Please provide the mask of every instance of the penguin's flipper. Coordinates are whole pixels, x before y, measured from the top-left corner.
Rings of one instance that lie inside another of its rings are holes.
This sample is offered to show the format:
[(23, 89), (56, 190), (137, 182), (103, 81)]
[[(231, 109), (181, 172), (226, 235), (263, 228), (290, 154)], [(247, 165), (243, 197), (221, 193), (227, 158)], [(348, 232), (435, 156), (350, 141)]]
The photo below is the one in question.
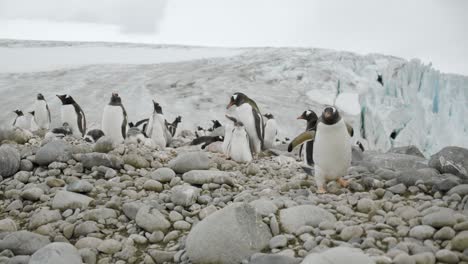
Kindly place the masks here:
[(49, 122), (51, 122), (51, 115), (49, 107), (47, 103), (46, 104), (46, 110), (47, 108)]
[(291, 142), (288, 146), (288, 152), (291, 152), (296, 146), (300, 145), (306, 141), (313, 140), (315, 139), (316, 131), (305, 131), (299, 135), (294, 139)]
[(351, 138), (352, 136), (353, 138), (354, 132), (354, 131), (353, 127), (349, 124), (345, 122), (347, 130)]
[(255, 108), (252, 108), (252, 113), (254, 117), (256, 131), (259, 138), (261, 142), (261, 149), (264, 149), (263, 144), (264, 146), (264, 126), (262, 116)]
[(149, 118), (145, 118), (147, 119), (143, 119), (135, 123), (136, 128), (137, 127), (144, 123), (148, 124), (147, 123), (149, 122)]
[(124, 119), (122, 123), (121, 130), (122, 135), (124, 139), (126, 138), (127, 126), (127, 114), (125, 108), (121, 105), (123, 111), (123, 115)]

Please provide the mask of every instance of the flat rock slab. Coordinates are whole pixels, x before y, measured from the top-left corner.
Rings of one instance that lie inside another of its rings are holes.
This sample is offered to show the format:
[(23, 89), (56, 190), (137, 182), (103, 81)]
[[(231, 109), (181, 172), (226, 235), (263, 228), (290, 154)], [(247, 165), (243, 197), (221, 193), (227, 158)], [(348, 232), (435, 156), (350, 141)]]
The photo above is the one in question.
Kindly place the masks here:
[(364, 161), (367, 161), (375, 165), (379, 168), (383, 168), (390, 169), (398, 171), (416, 169), (428, 168), (428, 161), (423, 158), (411, 155), (402, 154), (394, 153), (387, 153), (383, 154), (379, 154), (369, 155), (365, 156)]
[(52, 202), (52, 208), (55, 209), (65, 210), (68, 209), (75, 209), (79, 208), (81, 209), (85, 209), (89, 206), (90, 202), (94, 200), (88, 196), (72, 192), (64, 191), (60, 191), (58, 192), (57, 192)]
[(309, 255), (305, 258), (301, 264), (332, 264), (330, 263), (337, 264), (376, 264), (370, 257), (365, 254), (359, 249), (343, 247), (337, 247), (335, 248), (329, 249), (321, 253), (313, 253)]
[(95, 153), (89, 153), (81, 154), (80, 156), (80, 160), (84, 167), (90, 169), (95, 166), (103, 166), (115, 169), (119, 169), (123, 166), (124, 162), (123, 162), (122, 158), (118, 157), (114, 155), (102, 153), (98, 153), (94, 152)]
[(455, 175), (459, 177), (464, 180), (468, 180), (468, 149), (453, 146), (449, 146), (444, 148), (440, 151), (432, 156), (431, 157), (429, 163), (431, 167), (436, 169), (442, 173), (450, 173)]
[(66, 162), (72, 158), (72, 152), (73, 154), (72, 148), (70, 144), (60, 139), (54, 139), (43, 146), (37, 151), (35, 159), (36, 163), (42, 166), (46, 166), (55, 161), (62, 162)]
[(284, 230), (288, 233), (292, 233), (296, 232), (299, 228), (307, 225), (315, 227), (318, 227), (320, 223), (325, 221), (330, 222), (336, 222), (335, 216), (326, 210), (322, 208), (316, 206), (310, 205), (301, 205), (297, 206), (280, 210), (279, 216), (279, 220)]
[(210, 160), (205, 152), (187, 152), (189, 153), (184, 153), (171, 160), (168, 165), (172, 169), (177, 173), (182, 174), (192, 170), (205, 170), (209, 168), (210, 164)]
[(184, 173), (182, 177), (185, 182), (195, 185), (201, 185), (211, 183), (222, 184), (226, 184), (232, 186), (235, 184), (234, 180), (232, 177), (232, 173), (228, 172), (221, 171), (203, 170), (193, 170), (188, 172)]
[(52, 264), (82, 264), (82, 259), (77, 249), (73, 245), (66, 243), (60, 242), (56, 242), (48, 245), (40, 249), (33, 254), (29, 260), (29, 264), (45, 264), (43, 263)]
[(0, 251), (8, 249), (12, 251), (16, 255), (30, 255), (34, 253), (45, 246), (51, 242), (48, 237), (27, 231), (18, 231), (9, 234), (2, 240), (0, 242)]

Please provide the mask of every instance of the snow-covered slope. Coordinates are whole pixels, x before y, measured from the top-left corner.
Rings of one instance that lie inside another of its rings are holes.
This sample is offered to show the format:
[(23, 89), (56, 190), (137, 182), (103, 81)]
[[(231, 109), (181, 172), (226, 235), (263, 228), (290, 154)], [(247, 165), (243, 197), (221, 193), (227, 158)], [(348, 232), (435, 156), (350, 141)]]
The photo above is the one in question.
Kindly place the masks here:
[[(0, 120), (7, 124), (14, 119), (13, 110), (18, 108), (29, 110), (37, 92), (43, 92), (50, 104), (54, 123), (59, 124), (59, 102), (54, 94), (69, 93), (82, 105), (90, 124), (98, 125), (103, 107), (108, 101), (112, 91), (119, 91), (122, 97), (131, 121), (146, 117), (152, 112), (151, 99), (159, 100), (168, 119), (172, 119), (179, 114), (183, 116), (182, 127), (192, 129), (197, 125), (207, 126), (211, 119), (224, 120), (225, 107), (232, 92), (243, 91), (256, 101), (263, 113), (270, 112), (277, 118), (282, 136), (292, 137), (304, 129), (305, 123), (294, 119), (307, 108), (320, 112), (324, 104), (335, 104), (346, 113), (345, 118), (354, 125), (358, 135), (362, 132), (372, 148), (386, 149), (392, 145), (390, 135), (394, 129), (400, 131), (392, 144), (416, 144), (427, 152), (433, 152), (442, 146), (452, 144), (466, 146), (467, 121), (461, 117), (467, 116), (467, 90), (468, 78), (460, 76), (443, 75), (415, 61), (408, 62), (399, 58), (375, 54), (365, 55), (319, 49), (275, 48), (229, 49), (173, 46), (159, 46), (99, 43), (31, 42), (0, 41), (0, 58), (9, 53), (10, 61), (0, 61), (0, 89), (2, 100), (0, 107)], [(54, 60), (62, 63), (58, 66), (45, 59), (30, 58), (37, 53), (52, 54), (56, 51), (65, 56), (63, 64), (54, 54)], [(28, 57), (35, 68), (29, 72), (8, 70), (8, 63), (28, 62)], [(377, 80), (378, 73), (383, 74), (383, 87)], [(99, 52), (98, 59), (84, 58), (93, 56), (93, 52)], [(99, 49), (91, 52), (90, 47)], [(16, 52), (21, 48), (25, 52)], [(451, 126), (457, 129), (445, 129)], [(66, 56), (73, 56), (68, 61)], [(421, 75), (423, 80), (419, 86)], [(361, 116), (361, 108), (365, 110)], [(432, 136), (426, 140), (427, 134)]]

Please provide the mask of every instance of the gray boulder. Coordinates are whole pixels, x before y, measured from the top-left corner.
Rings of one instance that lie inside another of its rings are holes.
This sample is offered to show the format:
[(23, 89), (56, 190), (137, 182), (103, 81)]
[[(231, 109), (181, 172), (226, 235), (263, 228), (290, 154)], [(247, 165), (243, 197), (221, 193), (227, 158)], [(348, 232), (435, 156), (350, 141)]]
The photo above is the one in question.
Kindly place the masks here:
[(40, 226), (50, 223), (55, 222), (62, 219), (62, 217), (59, 211), (57, 210), (53, 210), (43, 209), (33, 215), (30, 219), (29, 225), (29, 229), (33, 230)]
[(148, 232), (162, 231), (166, 231), (171, 225), (164, 215), (156, 208), (148, 206), (142, 206), (138, 211), (135, 218), (136, 224)]
[(169, 162), (169, 167), (177, 173), (183, 174), (184, 173), (193, 170), (205, 170), (209, 168), (210, 164), (210, 160), (205, 152), (189, 152), (181, 154), (174, 159)]
[(186, 248), (189, 259), (194, 263), (203, 263), (236, 264), (256, 253), (268, 247), (269, 241), (272, 237), (269, 227), (263, 222), (261, 216), (257, 213), (253, 207), (245, 203), (234, 203), (208, 216), (192, 228), (186, 240)]
[(305, 258), (301, 264), (331, 264), (329, 263), (338, 264), (373, 264), (375, 263), (370, 257), (363, 253), (360, 249), (343, 247), (338, 247), (329, 249), (321, 253), (313, 253), (309, 255)]
[(250, 203), (256, 210), (259, 213), (263, 216), (267, 216), (271, 214), (275, 214), (278, 210), (278, 208), (275, 203), (274, 203), (270, 200), (263, 198), (250, 202)]
[(174, 204), (186, 207), (190, 206), (196, 203), (197, 199), (200, 194), (201, 190), (198, 188), (188, 185), (179, 185), (174, 187), (173, 187), (171, 191), (171, 200)]
[(158, 168), (157, 170), (150, 172), (148, 177), (159, 182), (163, 183), (167, 183), (171, 181), (176, 175), (176, 174), (172, 169), (163, 167), (164, 168)]
[(436, 169), (442, 173), (450, 173), (456, 175), (464, 180), (468, 180), (468, 149), (453, 146), (449, 146), (444, 148), (440, 151), (432, 156), (431, 157), (429, 162), (429, 166)]
[(30, 255), (50, 243), (49, 239), (45, 236), (34, 233), (27, 231), (18, 231), (9, 234), (2, 240), (0, 242), (0, 251), (8, 249), (12, 251), (16, 255)]
[(255, 254), (251, 259), (249, 263), (250, 264), (296, 264), (300, 263), (300, 259), (292, 258), (290, 257), (277, 254)]
[(191, 171), (184, 173), (182, 177), (185, 182), (195, 185), (201, 185), (209, 183), (223, 184), (227, 184), (232, 186), (234, 185), (234, 181), (231, 173), (222, 171), (204, 170), (191, 170)]
[(21, 159), (19, 151), (15, 148), (11, 146), (7, 145), (4, 145), (0, 146), (0, 176), (5, 177), (10, 177), (14, 175), (18, 171), (20, 167), (20, 163)]
[(417, 146), (413, 145), (410, 145), (408, 146), (394, 147), (389, 150), (388, 153), (393, 153), (410, 155), (418, 157), (425, 158), (424, 154), (419, 150)]
[(115, 148), (114, 141), (109, 137), (106, 136), (99, 138), (98, 141), (97, 141), (94, 146), (94, 151), (96, 152), (103, 153), (107, 153), (111, 151)]
[(146, 168), (150, 166), (150, 164), (146, 159), (139, 155), (135, 154), (128, 154), (123, 157), (124, 163), (132, 166), (135, 168), (139, 169), (140, 168)]
[(40, 249), (33, 254), (30, 259), (29, 264), (45, 264), (43, 263), (52, 264), (61, 264), (65, 263), (70, 264), (82, 264), (82, 259), (77, 249), (72, 245), (67, 243), (59, 242), (54, 242)]
[(452, 243), (452, 247), (456, 250), (463, 251), (467, 249), (468, 247), (468, 231), (462, 231), (453, 238), (451, 242)]
[(420, 180), (424, 182), (426, 184), (433, 185), (434, 183), (439, 181), (440, 177), (440, 175), (437, 170), (430, 168), (422, 168), (424, 169), (410, 170), (406, 170), (398, 172), (397, 176), (397, 180), (399, 183), (403, 183), (404, 185), (408, 187), (410, 186), (414, 186), (417, 181)]
[(121, 158), (114, 155), (101, 153), (86, 153), (80, 155), (80, 160), (84, 167), (90, 169), (95, 166), (103, 166), (115, 169), (120, 169), (123, 165), (123, 161)]
[(447, 208), (441, 208), (440, 210), (426, 215), (422, 218), (422, 224), (424, 225), (428, 225), (437, 228), (441, 228), (447, 226), (453, 227), (457, 222), (456, 218), (454, 218), (455, 213), (456, 212), (451, 209)]
[(72, 158), (72, 146), (63, 140), (59, 139), (54, 139), (49, 142), (43, 146), (39, 148), (36, 154), (35, 161), (38, 164), (42, 166), (46, 166), (55, 161), (62, 162), (66, 162)]
[(122, 210), (127, 217), (132, 220), (135, 220), (137, 214), (140, 208), (144, 205), (142, 202), (136, 201), (135, 202), (131, 202), (123, 204), (122, 209)]
[(67, 191), (79, 193), (87, 193), (92, 191), (93, 187), (93, 185), (89, 182), (86, 180), (78, 180), (70, 183), (67, 187)]
[(52, 201), (52, 208), (55, 209), (65, 210), (68, 209), (75, 209), (79, 208), (82, 209), (86, 209), (89, 205), (94, 199), (91, 198), (85, 195), (80, 194), (72, 192), (64, 191), (58, 191)]
[(9, 218), (5, 218), (1, 220), (0, 221), (0, 233), (5, 232), (12, 232), (17, 231), (17, 226), (15, 221)]
[(375, 165), (380, 168), (384, 168), (398, 171), (415, 169), (428, 168), (427, 162), (428, 163), (426, 159), (419, 157), (410, 155), (393, 153), (386, 153), (384, 154), (380, 154), (366, 155), (364, 161), (367, 161)]
[(336, 222), (336, 219), (334, 215), (322, 208), (316, 206), (310, 205), (301, 205), (297, 206), (280, 210), (279, 216), (279, 220), (284, 230), (289, 233), (293, 233), (297, 231), (301, 227), (307, 225), (315, 227), (318, 227), (320, 223), (325, 221), (330, 222)]
[(449, 190), (448, 195), (449, 195), (456, 194), (454, 193), (461, 195), (459, 196), (463, 196), (468, 195), (468, 184), (463, 184), (456, 186)]

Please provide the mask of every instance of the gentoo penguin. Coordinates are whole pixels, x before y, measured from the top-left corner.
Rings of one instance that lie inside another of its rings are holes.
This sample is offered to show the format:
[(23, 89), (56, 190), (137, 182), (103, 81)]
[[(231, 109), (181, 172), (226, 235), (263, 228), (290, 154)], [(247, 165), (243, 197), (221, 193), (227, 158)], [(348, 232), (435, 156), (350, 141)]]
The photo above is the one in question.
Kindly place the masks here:
[(47, 103), (44, 97), (40, 92), (37, 96), (37, 99), (34, 106), (34, 120), (37, 125), (39, 129), (49, 129), (51, 121), (51, 116), (49, 108)]
[(13, 123), (13, 127), (16, 128), (26, 129), (30, 129), (30, 124), (27, 119), (26, 117), (21, 110), (15, 110), (14, 113), (18, 116), (16, 116), (14, 121)]
[(210, 136), (222, 136), (224, 138), (226, 131), (224, 126), (217, 120), (212, 120), (213, 124), (213, 127), (212, 125)]
[(230, 99), (230, 103), (228, 104), (227, 109), (234, 105), (238, 107), (235, 109), (238, 121), (242, 123), (249, 137), (250, 145), (253, 153), (259, 153), (263, 148), (263, 140), (264, 136), (263, 123), (263, 119), (257, 104), (243, 93), (237, 92), (232, 95)]
[(145, 145), (149, 147), (152, 147), (153, 145), (152, 140), (145, 135), (143, 131), (138, 127), (129, 124), (130, 128), (128, 129), (127, 134), (125, 141), (127, 143), (132, 143), (137, 144), (142, 143)]
[(222, 124), (217, 120), (212, 120), (213, 123), (212, 130), (213, 131), (220, 127), (222, 127)]
[(105, 135), (111, 138), (114, 142), (118, 143), (122, 143), (126, 137), (127, 129), (127, 114), (120, 97), (118, 93), (113, 92), (110, 101), (104, 108), (102, 119), (101, 128)]
[(264, 115), (266, 119), (264, 131), (264, 145), (265, 149), (271, 149), (275, 143), (275, 139), (278, 133), (278, 130), (276, 121), (271, 113), (268, 113)]
[(146, 131), (146, 135), (150, 138), (155, 145), (161, 148), (165, 148), (170, 140), (170, 133), (167, 129), (166, 125), (166, 121), (163, 115), (162, 108), (159, 103), (158, 103), (153, 100), (153, 104), (154, 110), (152, 116), (150, 117)]
[(136, 122), (136, 123), (129, 122), (129, 126), (130, 128), (134, 127), (138, 128), (146, 137), (145, 131), (146, 131), (149, 120), (149, 118), (147, 118)]
[(35, 119), (35, 111), (29, 111), (31, 112), (27, 112), (31, 115), (30, 128), (30, 130), (33, 132), (38, 130), (39, 128), (39, 127), (36, 122)]
[(85, 137), (85, 141), (92, 143), (96, 143), (98, 139), (99, 139), (104, 136), (105, 136), (104, 132), (100, 129), (92, 129), (87, 132)]
[(249, 145), (249, 138), (246, 130), (242, 122), (238, 121), (236, 118), (226, 115), (227, 118), (234, 122), (234, 127), (232, 130), (231, 138), (228, 149), (228, 156), (234, 161), (243, 163), (246, 162), (250, 162), (252, 159), (252, 154), (251, 149)]
[(166, 126), (170, 133), (173, 138), (177, 130), (178, 124), (181, 123), (182, 117), (178, 115), (172, 123), (170, 123), (166, 121)]
[(347, 182), (341, 178), (346, 175), (347, 171), (351, 164), (351, 144), (350, 137), (351, 133), (350, 128), (341, 117), (338, 111), (335, 107), (330, 106), (325, 108), (318, 122), (316, 131), (306, 131), (293, 140), (288, 148), (289, 151), (296, 146), (307, 140), (314, 140), (313, 158), (315, 162), (314, 171), (315, 169), (315, 178), (318, 189), (318, 193), (326, 193), (325, 189), (326, 181), (337, 180), (342, 187), (347, 187)]
[(209, 145), (212, 143), (225, 140), (223, 136), (202, 136), (197, 138), (196, 138), (189, 144), (192, 145), (197, 145), (204, 144), (200, 147), (203, 149), (204, 149)]
[[(302, 144), (299, 151), (299, 155), (303, 158), (302, 159), (307, 166), (312, 166), (314, 162), (313, 159), (313, 150), (314, 142), (315, 141), (311, 140)], [(307, 123), (305, 132), (306, 131), (315, 131), (316, 129), (318, 118), (317, 114), (312, 110), (306, 110), (296, 119), (301, 119), (306, 120)]]
[(63, 94), (65, 95), (56, 95), (61, 100), (62, 104), (61, 111), (61, 115), (62, 123), (68, 123), (72, 130), (74, 135), (80, 137), (84, 137), (86, 130), (86, 118), (84, 113), (80, 106), (76, 102), (71, 95)]
[(45, 138), (55, 137), (58, 138), (62, 138), (69, 135), (73, 135), (73, 132), (71, 126), (66, 122), (64, 123), (63, 123), (62, 127), (55, 128), (50, 131), (46, 133)]

